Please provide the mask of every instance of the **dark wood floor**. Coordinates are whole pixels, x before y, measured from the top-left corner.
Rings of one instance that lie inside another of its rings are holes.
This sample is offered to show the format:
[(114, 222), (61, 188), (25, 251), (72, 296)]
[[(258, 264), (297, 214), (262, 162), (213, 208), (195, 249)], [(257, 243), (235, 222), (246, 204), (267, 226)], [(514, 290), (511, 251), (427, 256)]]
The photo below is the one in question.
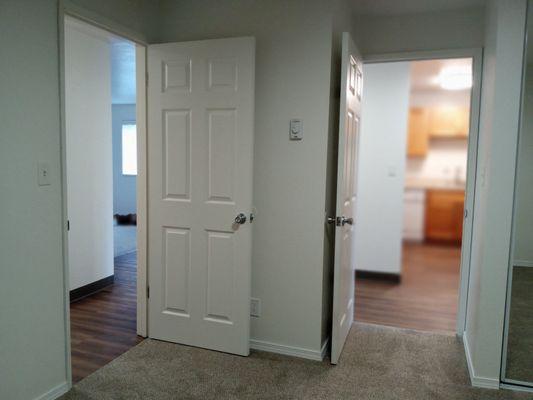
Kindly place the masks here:
[(355, 293), (355, 319), (362, 322), (428, 331), (447, 333), (455, 332), (459, 284), (460, 280), (460, 247), (423, 244), (404, 244), (402, 262), (402, 280), (401, 284), (369, 279), (356, 279)]
[(71, 318), (72, 376), (73, 382), (77, 382), (103, 366), (144, 339), (136, 335), (136, 252), (115, 258), (115, 283), (100, 292), (71, 304), (70, 309)]

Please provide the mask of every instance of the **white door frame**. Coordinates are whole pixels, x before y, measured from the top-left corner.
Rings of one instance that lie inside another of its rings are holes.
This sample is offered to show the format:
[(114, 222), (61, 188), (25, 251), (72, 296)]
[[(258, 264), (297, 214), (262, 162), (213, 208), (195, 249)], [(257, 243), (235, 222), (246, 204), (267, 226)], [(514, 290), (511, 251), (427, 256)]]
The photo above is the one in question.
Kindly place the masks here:
[(471, 259), (472, 237), (474, 223), (474, 211), (479, 131), (479, 123), (482, 74), (483, 52), (482, 48), (465, 48), (459, 49), (405, 52), (368, 55), (363, 57), (363, 64), (389, 62), (412, 61), (453, 58), (472, 58), (473, 83), (471, 92), (470, 127), (468, 142), (467, 177), (465, 201), (465, 208), (467, 216), (463, 225), (463, 236), (461, 252), (461, 264), (458, 309), (456, 327), (456, 335), (462, 337), (466, 329), (466, 322)]
[(69, 268), (68, 255), (68, 233), (67, 228), (68, 214), (67, 205), (66, 136), (65, 101), (65, 42), (64, 38), (65, 20), (66, 16), (74, 18), (135, 43), (136, 49), (136, 113), (137, 135), (137, 164), (138, 169), (137, 180), (137, 314), (137, 334), (144, 337), (148, 337), (147, 310), (147, 286), (148, 282), (147, 261), (147, 157), (146, 153), (147, 133), (146, 123), (147, 119), (146, 76), (146, 54), (147, 44), (146, 39), (135, 32), (108, 19), (74, 4), (67, 0), (60, 0), (58, 14), (59, 77), (60, 117), (61, 176), (62, 208), (62, 228), (64, 305), (66, 377), (69, 389), (72, 385), (70, 306)]

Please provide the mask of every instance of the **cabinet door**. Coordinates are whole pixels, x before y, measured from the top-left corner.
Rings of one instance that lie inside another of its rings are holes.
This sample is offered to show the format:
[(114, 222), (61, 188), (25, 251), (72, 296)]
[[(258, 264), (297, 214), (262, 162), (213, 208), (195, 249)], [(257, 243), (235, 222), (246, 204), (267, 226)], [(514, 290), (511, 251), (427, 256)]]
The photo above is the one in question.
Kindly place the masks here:
[(460, 242), (462, 238), (463, 206), (464, 200), (464, 191), (429, 190), (427, 194), (426, 211), (426, 239), (430, 240), (441, 241)]
[(428, 115), (427, 110), (423, 108), (414, 107), (411, 108), (409, 113), (407, 153), (408, 157), (425, 157), (428, 151)]
[(429, 110), (429, 134), (431, 137), (450, 138), (458, 137), (459, 138), (468, 136), (469, 126), (469, 109), (466, 107), (436, 107)]

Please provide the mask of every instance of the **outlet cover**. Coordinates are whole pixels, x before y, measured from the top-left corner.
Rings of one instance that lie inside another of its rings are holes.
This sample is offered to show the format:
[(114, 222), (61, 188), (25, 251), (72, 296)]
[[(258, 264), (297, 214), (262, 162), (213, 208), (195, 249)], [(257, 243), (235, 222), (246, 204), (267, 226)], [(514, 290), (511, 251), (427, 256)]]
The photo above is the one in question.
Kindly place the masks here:
[(261, 315), (261, 300), (257, 298), (251, 298), (251, 302), (250, 315), (256, 317), (260, 317)]
[(50, 168), (48, 163), (44, 162), (39, 162), (38, 165), (38, 185), (41, 186), (47, 186), (51, 184), (50, 177)]

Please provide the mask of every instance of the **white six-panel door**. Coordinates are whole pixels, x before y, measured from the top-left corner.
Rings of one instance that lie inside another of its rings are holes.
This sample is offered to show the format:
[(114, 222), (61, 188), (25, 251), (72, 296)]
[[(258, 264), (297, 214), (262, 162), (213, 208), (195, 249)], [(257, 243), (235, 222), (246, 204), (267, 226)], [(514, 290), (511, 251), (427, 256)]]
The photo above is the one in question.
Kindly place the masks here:
[[(251, 268), (251, 237), (250, 212), (252, 208), (254, 85), (255, 42), (253, 38), (226, 39), (153, 45), (148, 47), (148, 266), (150, 292), (149, 303), (149, 336), (153, 338), (243, 355), (249, 355)], [(244, 224), (234, 223), (239, 212), (248, 217)]]
[(338, 157), (336, 220), (333, 307), (331, 362), (337, 364), (353, 321), (354, 311), (354, 255), (355, 209), (357, 189), (356, 177), (357, 172), (358, 141), (360, 129), (362, 84), (362, 62), (358, 51), (349, 34), (344, 32), (342, 40), (342, 65)]

